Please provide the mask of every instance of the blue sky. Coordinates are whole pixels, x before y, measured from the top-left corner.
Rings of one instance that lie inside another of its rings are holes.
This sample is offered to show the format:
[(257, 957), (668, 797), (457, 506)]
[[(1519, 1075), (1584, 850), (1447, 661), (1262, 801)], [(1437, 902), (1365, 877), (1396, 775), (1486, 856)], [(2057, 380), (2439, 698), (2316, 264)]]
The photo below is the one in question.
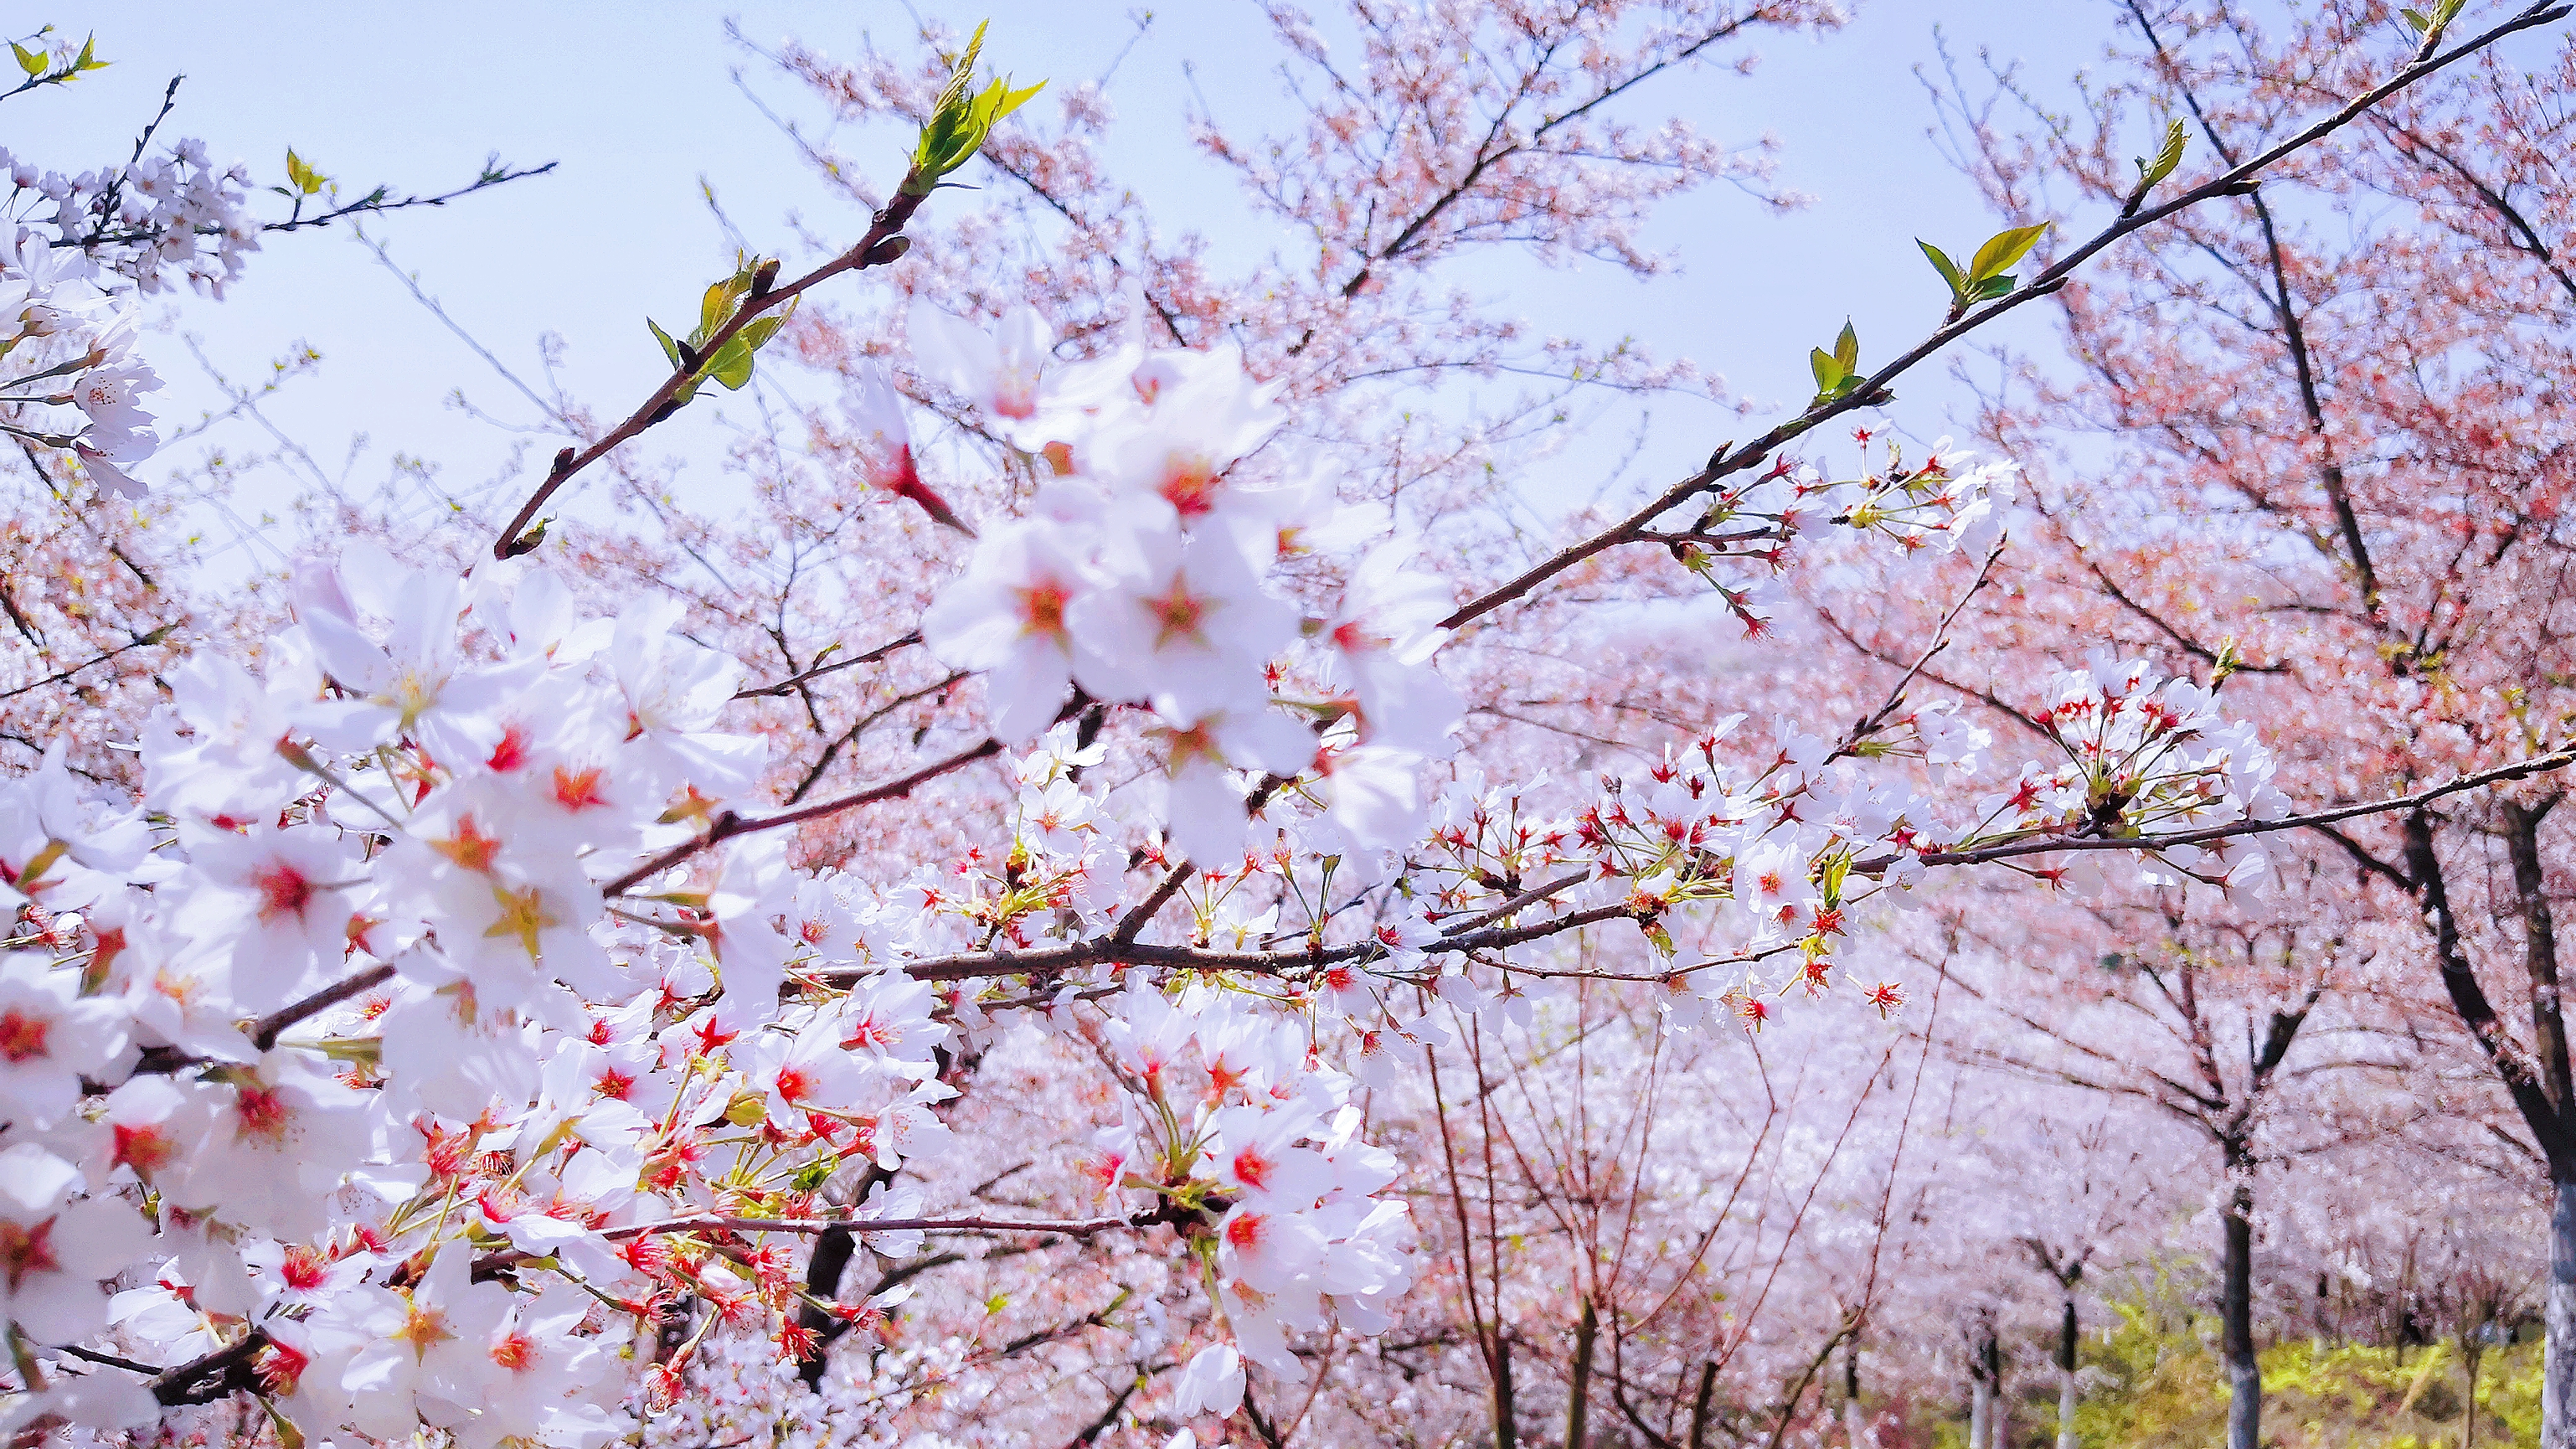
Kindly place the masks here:
[[(8, 145), (49, 165), (88, 166), (121, 149), (173, 73), (188, 76), (171, 127), (278, 180), (287, 145), (354, 189), (438, 190), (472, 174), (493, 150), (513, 163), (559, 162), (556, 172), (445, 208), (385, 219), (373, 231), (459, 323), (511, 365), (533, 373), (540, 332), (564, 338), (566, 379), (603, 414), (621, 413), (658, 380), (661, 361), (640, 319), (680, 314), (731, 253), (701, 191), (702, 178), (754, 243), (796, 255), (789, 217), (830, 235), (856, 235), (865, 219), (829, 197), (744, 89), (787, 114), (813, 115), (796, 85), (726, 38), (727, 20), (764, 45), (791, 34), (834, 54), (855, 53), (866, 33), (899, 47), (913, 31), (904, 3), (299, 5), (151, 1), (98, 14), (109, 71), (10, 104)], [(1819, 199), (1785, 219), (1724, 188), (1670, 207), (1651, 233), (1683, 266), (1647, 284), (1595, 265), (1558, 273), (1508, 265), (1469, 279), (1544, 330), (1639, 341), (1700, 360), (1750, 398), (1791, 403), (1806, 392), (1804, 353), (1853, 316), (1870, 358), (1936, 323), (1940, 288), (1912, 246), (1915, 235), (1972, 245), (1996, 225), (1925, 137), (1933, 109), (1912, 70), (1933, 61), (1936, 21), (1963, 59), (1986, 47), (2057, 86), (2109, 36), (2111, 7), (2079, 0), (1862, 0), (1853, 26), (1820, 42), (1771, 40), (1752, 80), (1701, 72), (1639, 98), (1640, 116), (1671, 108), (1725, 139), (1781, 138), (1781, 181)], [(300, 341), (324, 359), (263, 410), (320, 470), (372, 487), (402, 458), (433, 467), (459, 492), (510, 473), (510, 435), (449, 405), (457, 390), (499, 418), (523, 420), (530, 411), (367, 252), (334, 232), (276, 237), (228, 301), (160, 304), (164, 417), (184, 423), (218, 397), (181, 335), (226, 373), (251, 379)], [(1285, 114), (1278, 81), (1263, 68), (1265, 28), (1251, 0), (1157, 4), (993, 0), (951, 13), (915, 2), (961, 23), (991, 14), (990, 58), (1023, 78), (1099, 76), (1122, 54), (1108, 88), (1121, 119), (1110, 156), (1174, 227), (1197, 227), (1228, 251), (1269, 247), (1232, 203), (1232, 183), (1194, 160), (1179, 123), (1194, 89), (1226, 123), (1251, 131)], [(1675, 465), (1744, 427), (1713, 409), (1659, 412), (1645, 466)], [(1965, 394), (1934, 370), (1900, 392), (1899, 425), (1926, 438), (1942, 431)], [(241, 424), (181, 445), (180, 457), (272, 449), (272, 436)], [(243, 516), (282, 504), (297, 466), (241, 485)], [(712, 446), (707, 412), (694, 431), (658, 432), (649, 446), (677, 456)], [(2044, 344), (2044, 331), (2023, 322), (2015, 341)]]

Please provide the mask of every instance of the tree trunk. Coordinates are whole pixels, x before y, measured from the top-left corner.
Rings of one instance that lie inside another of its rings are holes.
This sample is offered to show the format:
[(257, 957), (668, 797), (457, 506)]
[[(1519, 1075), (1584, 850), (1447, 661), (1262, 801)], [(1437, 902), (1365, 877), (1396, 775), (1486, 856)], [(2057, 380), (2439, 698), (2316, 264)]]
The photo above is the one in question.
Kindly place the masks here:
[(1865, 1419), (1860, 1403), (1860, 1373), (1857, 1337), (1846, 1345), (1845, 1380), (1845, 1396), (1842, 1412), (1849, 1449), (1870, 1449), (1869, 1441), (1865, 1437)]
[(2070, 1298), (2064, 1304), (2057, 1358), (2060, 1375), (2056, 1441), (2057, 1449), (2078, 1449), (2076, 1418), (2080, 1398), (2079, 1379), (2079, 1326), (2075, 1301)]
[(1565, 1440), (1566, 1449), (1586, 1449), (1589, 1383), (1592, 1369), (1597, 1329), (1596, 1310), (1591, 1300), (1587, 1298), (1583, 1301), (1577, 1329), (1572, 1369), (1567, 1428)]
[(2252, 1335), (2251, 1270), (2251, 1188), (2241, 1178), (2223, 1218), (2224, 1236), (2222, 1308), (2222, 1349), (2231, 1391), (2228, 1421), (2228, 1449), (2260, 1449), (2261, 1381)]
[(1989, 1443), (1992, 1449), (2010, 1449), (2010, 1406), (1999, 1376), (1995, 1388)]
[(2546, 1294), (2541, 1449), (2576, 1449), (2576, 1180), (2561, 1178), (2553, 1183), (2549, 1281)]
[[(2570, 1112), (2576, 1110), (2576, 1064), (2571, 1064), (2558, 970), (2555, 930), (2538, 838), (2542, 820), (2559, 801), (2554, 797), (2536, 807), (2509, 802), (2505, 806), (2507, 852), (2512, 864), (2533, 1004), (2534, 1062), (2526, 1090), (2515, 1091), (2517, 1103), (2553, 1167), (2550, 1275), (2546, 1296), (2541, 1449), (2576, 1449), (2576, 1143), (2570, 1143)], [(2454, 969), (2453, 955), (2465, 966), (2445, 899), (2438, 898), (2437, 947), (2444, 950), (2446, 980)], [(2410, 820), (2410, 858), (2418, 853)], [(2470, 1012), (2462, 1012), (2473, 1028), (2481, 1025)]]
[(2480, 1411), (2477, 1399), (2483, 1346), (2476, 1335), (2484, 1330), (2482, 1325), (2462, 1335), (2462, 1354), (2467, 1381), (2467, 1390), (2463, 1420), (2462, 1449), (2475, 1449), (2477, 1427)]
[(1988, 1329), (1977, 1346), (1971, 1368), (1970, 1424), (1967, 1439), (1968, 1449), (1990, 1449), (1996, 1417), (1998, 1371), (2000, 1360), (1999, 1342), (1992, 1331)]
[(1690, 1423), (1687, 1449), (1706, 1449), (1706, 1434), (1717, 1367), (1714, 1359), (1703, 1363)]
[(1504, 1335), (1499, 1319), (1495, 1323), (1494, 1340), (1492, 1409), (1495, 1422), (1495, 1443), (1498, 1449), (1517, 1449), (1516, 1411), (1511, 1369), (1509, 1341)]

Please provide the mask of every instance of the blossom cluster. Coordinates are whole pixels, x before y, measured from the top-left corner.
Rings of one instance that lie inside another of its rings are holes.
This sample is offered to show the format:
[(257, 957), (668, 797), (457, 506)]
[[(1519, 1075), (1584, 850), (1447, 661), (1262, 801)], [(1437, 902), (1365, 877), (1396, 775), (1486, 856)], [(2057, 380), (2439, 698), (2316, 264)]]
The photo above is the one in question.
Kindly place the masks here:
[[(1780, 992), (1829, 990), (1857, 903), (1882, 895), (1901, 907), (1933, 868), (1991, 862), (2053, 887), (2098, 893), (2106, 857), (2128, 855), (2147, 883), (2189, 881), (2258, 896), (2268, 884), (2269, 861), (2256, 834), (2159, 844), (2151, 835), (2245, 826), (2286, 816), (2289, 803), (2272, 782), (2277, 763), (2248, 724), (2222, 718), (2211, 690), (2097, 653), (2085, 669), (2062, 673), (2035, 721), (2064, 755), (2053, 769), (2026, 763), (2008, 789), (1981, 782), (1993, 738), (1944, 701), (1893, 711), (1830, 740), (1785, 717), (1774, 722), (1768, 748), (1729, 747), (1746, 720), (1737, 715), (1643, 770), (1602, 776), (1590, 801), (1569, 814), (1543, 779), (1498, 786), (1465, 769), (1440, 796), (1413, 871), (1426, 906), (1421, 921), (1385, 932), (1385, 963), (1417, 962), (1445, 917), (1481, 916), (1547, 882), (1547, 908), (1576, 915), (1618, 913), (1636, 920), (1669, 965), (1660, 977), (1672, 1026), (1695, 1026), (1715, 1004), (1759, 1028)], [(1528, 971), (1471, 972), (1464, 952), (1432, 983), (1453, 1007), (1527, 1021)], [(1423, 1027), (1381, 1007), (1362, 1027), (1410, 1040)], [(1903, 1003), (1901, 987), (1880, 981), (1860, 990), (1883, 1013)], [(1673, 931), (1689, 917), (1709, 949), (1688, 960)], [(1336, 973), (1347, 993), (1378, 964)]]
[[(305, 1433), (444, 1431), (460, 1444), (596, 1444), (677, 1388), (702, 1337), (764, 1324), (791, 1356), (815, 1349), (799, 1309), (880, 1320), (888, 1304), (817, 1301), (790, 1236), (832, 1222), (894, 1258), (920, 1251), (919, 1192), (895, 1174), (947, 1147), (938, 1054), (953, 1031), (991, 1015), (903, 969), (968, 933), (937, 875), (877, 891), (841, 876), (795, 877), (778, 834), (689, 850), (758, 773), (758, 742), (714, 728), (740, 681), (734, 662), (675, 635), (670, 610), (582, 621), (552, 576), (501, 563), (464, 577), (409, 570), (364, 547), (294, 577), (297, 623), (268, 641), (262, 672), (210, 655), (191, 659), (141, 742), (146, 787), (139, 807), (88, 797), (56, 753), (0, 796), (0, 868), (19, 922), (0, 972), (0, 1314), (28, 1349), (6, 1423), (137, 1428), (176, 1406), (252, 1391)], [(1110, 1174), (1110, 1191), (1163, 1193), (1165, 1219), (1198, 1229), (1237, 1341), (1285, 1372), (1284, 1333), (1319, 1326), (1325, 1304), (1363, 1326), (1407, 1280), (1392, 1158), (1358, 1142), (1346, 1079), (1317, 1065), (1292, 1022), (1192, 996), (1169, 1008), (1142, 987), (1118, 1005), (1127, 1075), (1158, 1128), (1161, 1173)], [(1019, 766), (1028, 898), (1070, 904), (1095, 852), (1097, 794), (1070, 778), (1086, 755), (1061, 731)], [(712, 1306), (693, 1339), (637, 1375), (623, 1351), (682, 1298)], [(1203, 1100), (1175, 1095), (1166, 1063), (1194, 1048)]]
[(251, 173), (240, 161), (218, 167), (201, 140), (186, 138), (125, 161), (70, 174), (39, 167), (0, 148), (0, 173), (6, 173), (10, 190), (1, 208), (14, 222), (48, 228), (63, 248), (77, 250), (150, 295), (180, 282), (217, 297), (242, 273), (247, 255), (260, 249), (260, 224), (248, 210)]
[[(56, 752), (0, 804), (0, 865), (20, 922), (0, 988), (0, 1153), (10, 1162), (0, 1238), (10, 1259), (4, 1314), (32, 1346), (9, 1420), (133, 1428), (172, 1407), (254, 1389), (295, 1423), (397, 1438), (426, 1423), (467, 1442), (596, 1443), (623, 1388), (598, 1321), (647, 1310), (669, 1284), (729, 1271), (616, 1230), (623, 1223), (758, 1200), (773, 1185), (754, 1173), (720, 1196), (699, 1164), (749, 1101), (786, 1112), (794, 1044), (828, 1033), (874, 991), (782, 1012), (786, 939), (764, 920), (785, 903), (783, 862), (752, 850), (659, 923), (608, 916), (595, 875), (691, 833), (672, 803), (718, 800), (748, 783), (757, 747), (706, 728), (733, 690), (732, 664), (669, 635), (667, 615), (584, 625), (551, 580), (420, 575), (363, 552), (295, 579), (299, 624), (269, 641), (264, 675), (211, 655), (190, 660), (141, 744), (147, 784), (139, 810), (84, 799)], [(835, 1100), (794, 1090), (795, 1103), (857, 1112), (918, 1091), (918, 1058), (839, 1060)], [(91, 1339), (164, 1373), (150, 1379), (52, 1350)]]
[(94, 264), (84, 250), (55, 246), (45, 232), (0, 223), (0, 353), (0, 430), (19, 443), (75, 451), (102, 490), (118, 497), (140, 497), (142, 488), (126, 470), (149, 456), (158, 445), (150, 414), (137, 399), (160, 386), (160, 378), (136, 350), (137, 315), (99, 286)]
[[(154, 146), (157, 118), (122, 159), (75, 173), (45, 168), (0, 146), (0, 370), (0, 430), (20, 444), (73, 451), (103, 494), (132, 501), (145, 491), (130, 471), (158, 447), (149, 414), (136, 399), (161, 385), (155, 372), (133, 352), (135, 296), (156, 294), (180, 281), (218, 299), (260, 246), (261, 224), (249, 209), (251, 175), (243, 163), (216, 164), (201, 140), (186, 138)], [(48, 49), (12, 46), (32, 85), (60, 82), (102, 67), (91, 46), (60, 39)]]
[(1302, 1380), (1306, 1370), (1288, 1348), (1287, 1331), (1323, 1329), (1331, 1317), (1365, 1335), (1385, 1328), (1388, 1307), (1412, 1279), (1407, 1255), (1413, 1230), (1404, 1201), (1376, 1196), (1401, 1176), (1397, 1159), (1358, 1137), (1363, 1113), (1350, 1099), (1352, 1079), (1319, 1064), (1300, 1024), (1203, 988), (1169, 999), (1159, 993), (1134, 992), (1113, 1011), (1110, 1058), (1132, 1090), (1133, 1120), (1098, 1133), (1093, 1171), (1114, 1201), (1145, 1194), (1216, 1218), (1212, 1229), (1190, 1239), (1234, 1339), (1196, 1354), (1182, 1380), (1182, 1416), (1232, 1414), (1242, 1393), (1245, 1356), (1286, 1379)]
[[(2051, 767), (2026, 763), (2013, 790), (1978, 826), (1981, 839), (2002, 826), (2017, 834), (2112, 839), (2286, 816), (2290, 803), (2273, 782), (2277, 761), (2250, 723), (2223, 718), (2214, 692), (2184, 679), (2156, 679), (2143, 659), (2123, 661), (2097, 649), (2082, 670), (2061, 674), (2052, 701), (2034, 716), (2064, 757)], [(2156, 854), (2167, 878), (2231, 887), (2256, 887), (2270, 870), (2269, 858), (2253, 839), (2224, 836), (2204, 843), (2162, 845)], [(2101, 882), (2087, 855), (2074, 855), (2067, 863), (2025, 868), (2049, 884), (2095, 893)]]
[[(1246, 802), (1264, 779), (1306, 779), (1330, 829), (1373, 851), (1407, 840), (1420, 816), (1415, 779), (1424, 760), (1444, 753), (1461, 705), (1430, 664), (1450, 601), (1437, 579), (1407, 567), (1420, 542), (1392, 533), (1389, 521), (1341, 506), (1332, 479), (1319, 473), (1281, 479), (1252, 456), (1285, 420), (1272, 388), (1249, 377), (1237, 350), (1149, 350), (1138, 326), (1096, 359), (1058, 364), (1045, 323), (1024, 306), (1002, 318), (997, 335), (917, 305), (910, 328), (923, 369), (970, 403), (993, 435), (1035, 459), (1046, 477), (1023, 516), (993, 524), (978, 542), (964, 575), (943, 591), (921, 620), (924, 639), (949, 664), (984, 673), (994, 736), (1023, 741), (1065, 711), (1076, 687), (1091, 701), (1143, 705), (1161, 748), (1173, 840), (1192, 863), (1225, 869), (1267, 844), (1254, 838)], [(908, 496), (921, 490), (900, 405), (890, 384), (869, 389), (878, 482)], [(1345, 588), (1331, 606), (1305, 611), (1269, 583), (1280, 566), (1349, 554)]]

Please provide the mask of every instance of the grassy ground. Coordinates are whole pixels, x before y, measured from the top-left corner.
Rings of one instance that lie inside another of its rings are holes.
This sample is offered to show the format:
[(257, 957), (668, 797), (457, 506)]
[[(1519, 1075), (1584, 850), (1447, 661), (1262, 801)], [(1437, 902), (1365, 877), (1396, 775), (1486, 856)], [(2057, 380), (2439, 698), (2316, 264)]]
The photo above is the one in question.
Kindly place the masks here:
[[(2472, 1417), (2468, 1374), (2456, 1342), (2406, 1349), (2296, 1341), (2277, 1345), (2260, 1355), (2265, 1389), (2264, 1443), (2287, 1449), (2458, 1449), (2472, 1427), (2477, 1448), (2537, 1445), (2540, 1388), (2540, 1344), (2490, 1346), (2481, 1355)], [(2211, 1449), (2224, 1444), (2229, 1393), (2213, 1347), (2203, 1336), (2212, 1326), (2208, 1317), (2178, 1325), (2144, 1308), (2124, 1313), (2122, 1325), (2108, 1337), (2088, 1336), (2084, 1352), (2094, 1378), (2076, 1423), (2086, 1449)], [(2031, 1383), (2028, 1397), (2014, 1406), (2013, 1439), (2018, 1446), (2053, 1445), (2056, 1425), (2054, 1386)], [(1917, 1423), (1916, 1443), (1956, 1449), (1964, 1442), (1964, 1424), (1937, 1420)]]

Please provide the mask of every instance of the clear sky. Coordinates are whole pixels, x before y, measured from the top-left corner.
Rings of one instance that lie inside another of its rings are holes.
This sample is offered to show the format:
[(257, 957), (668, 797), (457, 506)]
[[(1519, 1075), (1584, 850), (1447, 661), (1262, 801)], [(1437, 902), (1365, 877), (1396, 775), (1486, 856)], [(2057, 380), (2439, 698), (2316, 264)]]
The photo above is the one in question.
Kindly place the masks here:
[[(731, 255), (700, 181), (758, 246), (798, 256), (790, 217), (826, 235), (855, 237), (865, 218), (829, 197), (761, 108), (814, 119), (800, 88), (726, 35), (728, 19), (760, 45), (791, 34), (837, 55), (856, 52), (867, 33), (896, 48), (913, 33), (913, 7), (896, 0), (738, 4), (459, 1), (440, 5), (153, 0), (102, 10), (64, 2), (57, 14), (11, 0), (12, 27), (96, 25), (111, 70), (9, 103), (5, 144), (48, 165), (83, 167), (119, 153), (173, 74), (187, 75), (170, 128), (277, 181), (288, 145), (352, 189), (439, 190), (472, 175), (491, 151), (514, 163), (559, 162), (555, 173), (372, 228), (455, 319), (512, 366), (534, 373), (540, 333), (564, 338), (567, 379), (603, 413), (621, 413), (658, 381), (662, 363), (641, 318), (680, 315)], [(1625, 334), (1723, 373), (1744, 396), (1789, 403), (1808, 392), (1804, 353), (1853, 316), (1870, 359), (1936, 323), (1941, 291), (1911, 242), (1917, 234), (1971, 246), (1996, 226), (1925, 136), (1934, 112), (1913, 68), (1935, 62), (1935, 22), (1967, 64), (1985, 46), (2057, 89), (2110, 35), (2111, 7), (2093, 0), (1861, 0), (1853, 26), (1818, 43), (1773, 39), (1753, 80), (1705, 72), (1659, 83), (1635, 113), (1675, 109), (1724, 139), (1780, 138), (1781, 181), (1819, 199), (1784, 219), (1723, 188), (1671, 207), (1651, 234), (1682, 269), (1646, 284), (1597, 265), (1560, 273), (1508, 266), (1469, 279), (1546, 330), (1607, 340)], [(264, 413), (321, 470), (373, 487), (403, 458), (427, 463), (457, 492), (541, 463), (509, 457), (510, 435), (455, 409), (453, 394), (514, 422), (531, 412), (371, 255), (337, 232), (276, 237), (229, 300), (155, 306), (174, 332), (152, 342), (170, 384), (160, 409), (173, 424), (195, 417), (218, 397), (181, 335), (229, 375), (254, 379), (298, 341), (323, 354), (317, 375), (292, 383)], [(1195, 161), (1179, 122), (1194, 94), (1225, 123), (1252, 132), (1285, 113), (1279, 80), (1265, 70), (1266, 29), (1253, 0), (1184, 0), (1147, 7), (1108, 0), (983, 0), (952, 12), (913, 2), (963, 24), (990, 13), (989, 59), (1023, 78), (1110, 76), (1120, 122), (1111, 155), (1171, 226), (1203, 229), (1225, 250), (1267, 248), (1233, 203), (1232, 182)], [(1695, 459), (1740, 423), (1689, 409), (1657, 417), (1651, 464)], [(1928, 438), (1963, 394), (1933, 371), (1902, 392), (1899, 422)], [(271, 435), (240, 424), (179, 445), (181, 457), (274, 449)], [(242, 485), (241, 511), (252, 516), (290, 491), (276, 472)], [(657, 433), (651, 445), (676, 454), (708, 447), (709, 414), (694, 433)]]

